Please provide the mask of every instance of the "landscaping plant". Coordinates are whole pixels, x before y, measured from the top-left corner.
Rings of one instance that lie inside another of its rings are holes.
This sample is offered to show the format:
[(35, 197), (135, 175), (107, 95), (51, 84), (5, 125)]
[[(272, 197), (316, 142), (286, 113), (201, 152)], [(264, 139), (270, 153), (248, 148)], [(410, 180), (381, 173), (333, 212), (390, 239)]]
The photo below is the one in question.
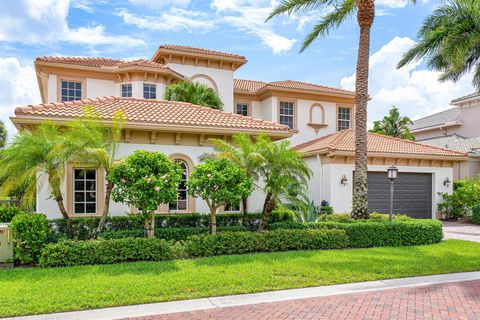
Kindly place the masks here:
[(205, 200), (210, 210), (211, 223), (210, 224), (210, 230), (212, 234), (216, 234), (216, 215), (218, 208), (230, 204), (238, 203), (250, 195), (253, 190), (252, 180), (246, 176), (243, 170), (229, 160), (225, 159), (207, 159), (205, 162), (196, 166), (190, 176), (187, 184), (189, 193), (194, 197), (199, 197)]
[(47, 237), (47, 228), (48, 230), (46, 216), (42, 214), (19, 213), (14, 216), (11, 222), (11, 226), (14, 234), (14, 256), (16, 263), (23, 265), (32, 265), (37, 263), (39, 258), (46, 243)]
[(400, 138), (409, 140), (414, 141), (415, 139), (414, 135), (410, 132), (409, 125), (413, 124), (412, 120), (408, 117), (404, 116), (400, 116), (399, 110), (395, 105), (389, 110), (389, 115), (385, 116), (382, 120), (374, 121), (374, 127), (370, 132), (378, 134)]
[(113, 165), (107, 178), (114, 186), (112, 194), (113, 201), (122, 202), (132, 207), (137, 208), (141, 212), (144, 219), (146, 233), (149, 238), (154, 237), (155, 221), (155, 212), (161, 204), (168, 204), (177, 200), (177, 189), (181, 179), (182, 170), (179, 165), (171, 160), (163, 154), (159, 152), (150, 152), (139, 150), (129, 156), (122, 159)]
[(480, 174), (473, 178), (467, 178), (454, 182), (453, 190), (452, 194), (445, 193), (441, 193), (443, 201), (437, 205), (437, 209), (446, 218), (453, 219), (457, 219), (471, 214), (472, 208), (480, 202)]
[(214, 89), (210, 88), (204, 84), (197, 82), (181, 81), (177, 83), (171, 84), (167, 87), (164, 95), (164, 99), (171, 101), (181, 101), (212, 108), (213, 109), (223, 110), (224, 105), (219, 95)]

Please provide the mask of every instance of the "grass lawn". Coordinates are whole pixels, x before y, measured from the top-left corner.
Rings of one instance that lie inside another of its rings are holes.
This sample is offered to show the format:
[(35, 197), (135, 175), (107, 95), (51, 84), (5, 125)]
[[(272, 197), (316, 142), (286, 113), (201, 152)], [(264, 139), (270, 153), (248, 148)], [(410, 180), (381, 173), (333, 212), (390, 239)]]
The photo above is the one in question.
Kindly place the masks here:
[(450, 240), (436, 245), (410, 247), (317, 251), (305, 251), (227, 256), (189, 260), (162, 262), (142, 262), (112, 265), (88, 266), (40, 269), (41, 268), (0, 270), (0, 288), (2, 289), (0, 303), (0, 317), (65, 311), (196, 298), (211, 296), (258, 292), (270, 290), (284, 289), (423, 275), (480, 270), (480, 243), (455, 240)]

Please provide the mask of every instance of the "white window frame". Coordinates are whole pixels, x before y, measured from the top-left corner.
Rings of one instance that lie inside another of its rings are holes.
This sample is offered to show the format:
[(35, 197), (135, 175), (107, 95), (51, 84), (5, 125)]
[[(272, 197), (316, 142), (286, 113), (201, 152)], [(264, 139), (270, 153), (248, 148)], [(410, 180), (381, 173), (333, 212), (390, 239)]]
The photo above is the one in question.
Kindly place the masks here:
[[(351, 108), (345, 107), (338, 107), (337, 110), (337, 131), (347, 130), (351, 128), (352, 118), (351, 120), (352, 115)], [(343, 112), (343, 111), (347, 110), (348, 111), (348, 118), (347, 120), (346, 117), (347, 113)]]
[[(184, 167), (184, 173), (185, 178), (181, 180), (185, 183), (185, 188), (180, 189), (180, 184), (178, 189), (177, 187), (177, 201), (168, 205), (169, 211), (179, 212), (188, 211), (189, 209), (189, 199), (188, 188), (187, 184), (189, 176), (189, 168), (188, 163), (183, 160), (179, 159), (175, 159), (172, 161), (179, 163), (181, 163)], [(184, 200), (179, 200), (183, 202), (185, 202), (185, 209), (179, 209), (178, 202), (179, 204), (178, 196), (180, 192), (185, 192), (186, 196)]]
[[(295, 120), (295, 110), (296, 106), (294, 101), (286, 101), (280, 100), (282, 101), (279, 101), (278, 111), (279, 115), (279, 123), (285, 125), (289, 126), (290, 129), (293, 130), (296, 128)], [(291, 104), (292, 111), (292, 114), (282, 113), (282, 109), (286, 104), (288, 108)], [(291, 127), (289, 124), (283, 123), (286, 122), (281, 120), (286, 118), (290, 118), (291, 120)]]
[[(132, 83), (123, 83), (125, 84), (121, 84), (121, 88), (120, 89), (121, 93), (121, 97), (133, 97), (133, 88)], [(124, 87), (129, 87), (129, 90), (125, 90), (125, 93), (129, 93), (131, 95), (124, 95)]]
[[(60, 101), (63, 102), (73, 101), (80, 100), (83, 98), (83, 85), (84, 85), (83, 81), (74, 80), (62, 79), (60, 82)], [(70, 83), (74, 83), (75, 85), (73, 89), (70, 89)], [(63, 83), (67, 83), (68, 88), (63, 88)], [(74, 90), (74, 95), (70, 95), (70, 90)], [(67, 92), (64, 96), (63, 91), (63, 90), (67, 90)], [(75, 86), (78, 84), (80, 85), (80, 89), (79, 89)], [(80, 96), (75, 95), (79, 92)], [(66, 99), (63, 98), (66, 97)]]
[[(144, 99), (157, 99), (157, 85), (153, 83), (143, 83), (143, 97)], [(150, 88), (154, 88), (154, 93), (155, 97), (153, 98), (151, 96), (151, 95), (153, 91), (149, 90), (148, 91), (148, 97), (146, 97), (146, 90), (145, 90), (147, 86)]]
[[(237, 102), (235, 106), (235, 114), (241, 115), (244, 116), (249, 116), (250, 114), (249, 109), (249, 104), (244, 102)], [(243, 108), (246, 107), (246, 114), (243, 114)], [(242, 113), (239, 112), (239, 106), (243, 107), (242, 108)]]

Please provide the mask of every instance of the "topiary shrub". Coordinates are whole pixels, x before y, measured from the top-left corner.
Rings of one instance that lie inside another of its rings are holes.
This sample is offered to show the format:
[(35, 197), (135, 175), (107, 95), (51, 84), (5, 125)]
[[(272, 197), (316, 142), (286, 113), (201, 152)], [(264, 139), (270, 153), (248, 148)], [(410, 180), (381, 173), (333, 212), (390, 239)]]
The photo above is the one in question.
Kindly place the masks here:
[(133, 261), (157, 261), (170, 260), (174, 258), (174, 252), (171, 244), (164, 240), (152, 238), (148, 239), (144, 238), (127, 238), (123, 239), (103, 240), (73, 241), (71, 240), (47, 245), (43, 250), (39, 260), (40, 267), (51, 267), (98, 264), (109, 264)]
[(287, 229), (337, 229), (344, 230), (347, 234), (352, 247), (400, 246), (419, 245), (438, 243), (442, 240), (443, 236), (442, 225), (440, 221), (434, 220), (413, 220), (386, 222), (381, 221), (377, 222), (362, 221), (350, 223), (328, 222), (306, 223), (287, 222), (272, 224), (270, 230)]
[(11, 225), (13, 230), (15, 247), (14, 248), (14, 259), (17, 264), (26, 265), (32, 265), (37, 263), (41, 253), (46, 243), (48, 226), (46, 216), (42, 214), (19, 213), (14, 216), (11, 222)]
[(240, 254), (256, 252), (268, 252), (294, 250), (338, 249), (347, 247), (349, 244), (348, 238), (345, 231), (341, 230), (274, 230), (276, 231), (252, 232), (227, 232), (214, 235), (198, 235), (189, 237), (185, 243), (184, 247), (184, 251), (187, 256), (194, 257), (201, 257), (223, 255)]

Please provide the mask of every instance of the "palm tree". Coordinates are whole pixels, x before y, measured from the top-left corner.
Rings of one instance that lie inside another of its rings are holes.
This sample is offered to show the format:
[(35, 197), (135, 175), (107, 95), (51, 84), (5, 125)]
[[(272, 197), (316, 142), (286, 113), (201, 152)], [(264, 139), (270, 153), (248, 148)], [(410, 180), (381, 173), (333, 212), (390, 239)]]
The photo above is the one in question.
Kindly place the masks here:
[(370, 132), (389, 136), (396, 137), (409, 140), (414, 141), (415, 139), (408, 126), (409, 125), (413, 124), (410, 118), (405, 116), (401, 117), (397, 107), (393, 106), (388, 115), (384, 116), (383, 120), (374, 121), (374, 128)]
[(370, 31), (374, 20), (375, 12), (375, 0), (281, 0), (279, 4), (270, 15), (268, 19), (284, 14), (295, 14), (302, 12), (318, 9), (328, 11), (314, 27), (310, 34), (304, 40), (301, 50), (302, 53), (313, 41), (319, 37), (326, 37), (332, 29), (338, 28), (345, 21), (356, 13), (357, 21), (360, 28), (360, 33), (356, 72), (355, 105), (356, 103), (355, 120), (355, 129), (356, 133), (355, 144), (355, 161), (354, 184), (354, 192), (352, 202), (352, 217), (357, 218), (368, 218), (367, 160), (367, 103), (369, 98), (368, 93), (369, 60), (370, 42)]
[[(241, 134), (243, 135), (233, 135), (233, 144), (221, 139), (209, 139), (214, 145), (217, 152), (212, 155), (214, 157), (220, 159), (227, 159), (231, 161), (242, 169), (247, 177), (251, 179), (255, 184), (259, 179), (259, 171), (260, 167), (265, 161), (264, 157), (257, 148), (257, 144), (253, 142), (250, 136)], [(242, 201), (242, 206), (241, 210), (245, 215), (248, 211), (248, 198), (244, 198)], [(267, 139), (265, 135), (261, 134), (255, 139), (260, 143), (266, 139)]]
[(6, 145), (7, 139), (7, 132), (4, 124), (2, 120), (0, 120), (0, 149), (2, 148)]
[(480, 92), (480, 2), (477, 0), (449, 0), (441, 5), (429, 16), (425, 19), (421, 28), (418, 33), (419, 40), (416, 45), (404, 54), (397, 67), (400, 68), (413, 61), (417, 61), (425, 57), (429, 69), (443, 72), (438, 80), (443, 81), (452, 80), (457, 81), (465, 74), (473, 70), (473, 79), (472, 84)]
[(216, 91), (199, 82), (194, 82), (182, 81), (177, 83), (169, 85), (166, 89), (164, 99), (172, 101), (178, 101), (187, 102), (198, 105), (209, 107), (214, 109), (223, 110), (223, 103)]
[(46, 179), (51, 197), (57, 202), (59, 210), (66, 222), (68, 235), (72, 237), (71, 221), (64, 205), (61, 185), (64, 180), (66, 163), (62, 150), (59, 146), (60, 140), (59, 127), (52, 123), (44, 123), (32, 130), (25, 130), (16, 134), (7, 148), (2, 151), (0, 159), (0, 181), (2, 181), (1, 189), (2, 193), (7, 194), (20, 188), (25, 187), (24, 205), (31, 207), (36, 195), (37, 182), (42, 182)]
[[(107, 127), (100, 122), (99, 117), (94, 108), (88, 106), (84, 108), (84, 116), (69, 123), (67, 129), (63, 135), (59, 146), (64, 150), (63, 153), (66, 162), (76, 162), (90, 165), (97, 169), (104, 169), (106, 178), (115, 162), (116, 153), (121, 136), (121, 132), (124, 122), (124, 116), (122, 111), (117, 111), (113, 117), (113, 123), (111, 127)], [(111, 196), (114, 185), (111, 181), (107, 179), (104, 197), (104, 206), (101, 217), (93, 238), (97, 237), (103, 229), (109, 213), (109, 208)]]
[(290, 147), (290, 141), (284, 140), (278, 143), (274, 143), (267, 139), (257, 142), (260, 151), (265, 159), (265, 163), (260, 170), (260, 175), (264, 184), (263, 189), (266, 195), (262, 211), (262, 215), (259, 227), (259, 231), (265, 229), (269, 215), (276, 207), (282, 198), (294, 198), (305, 193), (308, 181), (312, 174), (310, 169), (305, 163), (299, 153)]

